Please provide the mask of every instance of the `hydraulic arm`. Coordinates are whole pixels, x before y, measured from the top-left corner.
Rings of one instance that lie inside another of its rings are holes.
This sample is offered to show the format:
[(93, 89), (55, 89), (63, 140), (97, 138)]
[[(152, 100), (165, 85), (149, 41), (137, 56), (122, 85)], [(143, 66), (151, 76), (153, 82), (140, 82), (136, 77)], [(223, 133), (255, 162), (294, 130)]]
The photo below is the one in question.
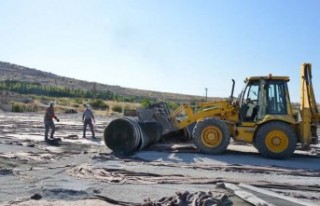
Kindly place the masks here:
[(302, 121), (300, 127), (300, 138), (302, 138), (302, 143), (304, 147), (308, 147), (311, 142), (313, 143), (317, 143), (318, 139), (317, 132), (317, 127), (319, 122), (320, 116), (317, 106), (314, 93), (312, 81), (312, 65), (310, 64), (303, 64), (301, 67), (301, 94), (300, 111), (302, 119)]

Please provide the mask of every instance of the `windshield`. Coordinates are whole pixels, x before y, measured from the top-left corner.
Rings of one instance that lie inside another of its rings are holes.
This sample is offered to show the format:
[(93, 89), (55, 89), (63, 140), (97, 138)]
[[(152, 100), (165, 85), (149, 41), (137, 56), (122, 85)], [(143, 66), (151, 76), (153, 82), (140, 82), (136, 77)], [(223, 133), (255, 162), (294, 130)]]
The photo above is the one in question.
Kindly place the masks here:
[(259, 91), (259, 81), (254, 81), (256, 82), (249, 82), (249, 83), (245, 85), (244, 89), (242, 91), (239, 96), (240, 100), (240, 107), (244, 104), (246, 104), (251, 101), (257, 103), (258, 99)]

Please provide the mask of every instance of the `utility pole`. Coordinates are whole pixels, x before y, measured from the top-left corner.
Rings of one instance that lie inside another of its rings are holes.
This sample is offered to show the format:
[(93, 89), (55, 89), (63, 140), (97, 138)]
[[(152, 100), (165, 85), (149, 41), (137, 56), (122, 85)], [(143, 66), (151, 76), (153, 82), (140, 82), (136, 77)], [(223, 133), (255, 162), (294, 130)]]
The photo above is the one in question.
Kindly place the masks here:
[(97, 94), (96, 82), (94, 82), (93, 86), (94, 100), (96, 103), (96, 92)]
[(124, 106), (125, 108), (124, 100), (124, 96), (122, 96), (122, 116), (124, 116)]
[(207, 94), (208, 88), (205, 88), (205, 100), (207, 103)]

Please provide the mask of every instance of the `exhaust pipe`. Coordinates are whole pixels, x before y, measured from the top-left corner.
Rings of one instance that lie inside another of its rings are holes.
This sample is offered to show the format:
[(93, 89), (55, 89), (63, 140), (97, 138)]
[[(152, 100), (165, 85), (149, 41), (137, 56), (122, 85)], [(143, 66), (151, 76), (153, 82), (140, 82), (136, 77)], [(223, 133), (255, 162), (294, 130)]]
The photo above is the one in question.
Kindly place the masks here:
[(232, 82), (232, 88), (230, 98), (233, 99), (234, 89), (235, 85), (235, 81), (236, 80), (232, 79), (233, 84)]

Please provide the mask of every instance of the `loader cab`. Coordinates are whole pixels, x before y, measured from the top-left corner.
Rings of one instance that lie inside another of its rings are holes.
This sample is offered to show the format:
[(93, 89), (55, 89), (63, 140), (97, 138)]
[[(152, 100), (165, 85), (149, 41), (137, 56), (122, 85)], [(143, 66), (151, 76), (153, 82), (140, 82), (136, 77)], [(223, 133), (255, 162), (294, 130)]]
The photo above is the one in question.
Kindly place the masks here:
[(254, 123), (262, 120), (268, 115), (270, 119), (275, 115), (286, 115), (291, 113), (291, 107), (288, 90), (287, 83), (289, 81), (289, 77), (272, 77), (271, 75), (266, 77), (250, 77), (245, 80), (245, 86), (240, 95), (239, 104), (240, 109), (239, 114), (239, 118), (240, 122), (250, 122)]

